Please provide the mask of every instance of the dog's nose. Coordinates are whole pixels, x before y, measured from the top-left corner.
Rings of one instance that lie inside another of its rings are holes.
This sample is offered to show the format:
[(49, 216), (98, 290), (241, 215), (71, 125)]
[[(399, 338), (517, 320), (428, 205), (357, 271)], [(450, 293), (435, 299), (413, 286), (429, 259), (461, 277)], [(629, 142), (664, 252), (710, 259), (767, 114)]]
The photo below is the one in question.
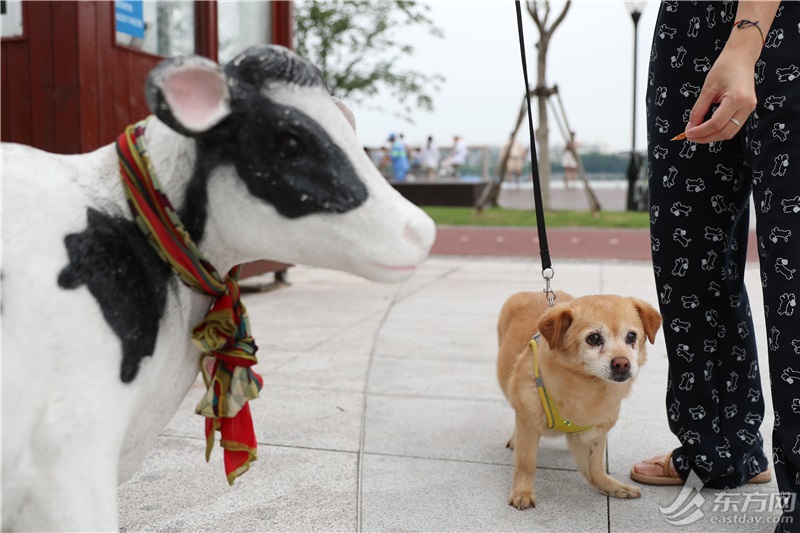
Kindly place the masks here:
[(618, 357), (611, 360), (611, 365), (614, 371), (618, 373), (623, 374), (628, 372), (630, 368), (630, 362), (628, 358), (624, 357)]

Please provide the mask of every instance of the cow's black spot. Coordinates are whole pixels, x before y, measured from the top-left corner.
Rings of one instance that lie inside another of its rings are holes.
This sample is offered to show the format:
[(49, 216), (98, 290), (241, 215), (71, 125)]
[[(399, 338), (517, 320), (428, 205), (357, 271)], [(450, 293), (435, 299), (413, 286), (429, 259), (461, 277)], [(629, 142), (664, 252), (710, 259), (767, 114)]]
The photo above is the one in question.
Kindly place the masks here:
[[(279, 213), (289, 219), (320, 212), (343, 213), (362, 205), (369, 193), (344, 151), (334, 142), (323, 126), (298, 109), (278, 104), (267, 97), (270, 85), (283, 82), (308, 87), (324, 87), (324, 82), (317, 68), (292, 52), (279, 47), (257, 46), (249, 49), (228, 64), (225, 69), (226, 76), (236, 83), (230, 83), (232, 115), (209, 135), (198, 138), (199, 156), (206, 157), (215, 152), (223, 163), (233, 163), (239, 175), (251, 193), (273, 205)], [(325, 98), (319, 89), (311, 89), (318, 93), (309, 98)]]
[[(239, 85), (234, 92), (236, 98), (232, 100), (233, 115), (209, 132), (196, 137), (198, 153), (197, 167), (204, 170), (195, 172), (186, 203), (196, 210), (195, 201), (189, 201), (196, 196), (205, 205), (205, 193), (207, 176), (215, 167), (232, 164), (251, 194), (269, 203), (285, 218), (295, 218), (316, 213), (345, 213), (361, 205), (367, 198), (368, 192), (348, 157), (319, 123), (304, 113), (294, 108), (277, 104), (265, 98), (257, 88)], [(185, 224), (202, 231), (202, 225), (183, 220)]]
[(231, 113), (217, 125), (205, 132), (189, 132), (174, 117), (162, 92), (162, 85), (171, 72), (190, 60), (183, 58), (164, 60), (151, 74), (146, 89), (151, 110), (173, 130), (195, 139), (197, 146), (197, 168), (188, 186), (185, 208), (179, 214), (196, 241), (200, 240), (205, 224), (207, 205), (207, 179), (212, 170), (222, 165), (233, 165), (251, 194), (273, 205), (280, 214), (287, 218), (295, 218), (316, 213), (344, 213), (362, 205), (367, 198), (368, 192), (346, 154), (333, 140), (322, 125), (298, 109), (278, 104), (268, 97), (271, 86), (287, 84), (309, 91), (308, 98), (326, 98), (324, 80), (316, 67), (290, 50), (276, 45), (259, 45), (249, 48), (224, 67), (230, 93)]
[[(85, 284), (98, 303), (106, 321), (121, 340), (123, 356), (120, 377), (125, 384), (133, 381), (137, 375), (142, 358), (153, 355), (160, 321), (165, 309), (168, 285), (172, 275), (170, 267), (160, 259), (138, 228), (132, 221), (102, 213), (90, 207), (87, 212), (88, 226), (83, 232), (67, 235), (64, 240), (71, 263), (59, 274), (58, 285), (65, 289), (73, 289)], [(86, 350), (92, 350), (92, 338), (87, 338)]]
[(225, 66), (226, 74), (242, 82), (259, 87), (273, 80), (288, 82), (301, 86), (327, 86), (318, 68), (292, 51), (282, 46), (270, 44), (258, 44), (250, 47), (238, 55)]

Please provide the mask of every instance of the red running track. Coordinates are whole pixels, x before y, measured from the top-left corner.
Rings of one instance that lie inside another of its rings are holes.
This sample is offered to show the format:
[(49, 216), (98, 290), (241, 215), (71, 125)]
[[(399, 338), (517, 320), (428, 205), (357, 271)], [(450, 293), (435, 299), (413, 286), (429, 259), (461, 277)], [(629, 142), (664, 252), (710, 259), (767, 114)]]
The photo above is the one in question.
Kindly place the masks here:
[[(651, 261), (649, 229), (610, 229), (548, 228), (547, 237), (551, 258), (622, 260)], [(527, 257), (540, 258), (539, 241), (536, 228), (467, 227), (463, 226), (437, 226), (437, 236), (431, 254), (444, 255), (510, 257)], [(757, 255), (755, 234), (751, 231), (748, 249), (748, 261), (757, 261)]]

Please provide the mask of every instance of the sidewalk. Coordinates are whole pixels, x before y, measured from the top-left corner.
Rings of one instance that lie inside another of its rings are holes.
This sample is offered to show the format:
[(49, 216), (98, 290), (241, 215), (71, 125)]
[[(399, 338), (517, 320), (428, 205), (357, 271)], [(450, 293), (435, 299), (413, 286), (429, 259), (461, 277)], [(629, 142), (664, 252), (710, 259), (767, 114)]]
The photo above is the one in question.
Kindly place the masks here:
[[(518, 290), (542, 290), (538, 253), (527, 242), (528, 258), (434, 256), (407, 282), (398, 286), (374, 284), (339, 272), (300, 267), (290, 269), (291, 288), (245, 296), (256, 339), (260, 347), (258, 370), (267, 378), (261, 399), (251, 403), (259, 442), (259, 461), (230, 488), (225, 481), (221, 449), (215, 449), (210, 464), (204, 462), (203, 420), (192, 412), (203, 388), (196, 384), (135, 477), (120, 488), (120, 523), (125, 531), (593, 531), (715, 531), (770, 532), (775, 514), (753, 508), (776, 491), (775, 484), (751, 486), (722, 494), (734, 503), (721, 508), (716, 491), (689, 494), (686, 503), (701, 503), (696, 520), (684, 528), (671, 525), (660, 510), (676, 502), (680, 488), (642, 487), (643, 497), (636, 500), (609, 499), (593, 489), (579, 474), (563, 439), (544, 440), (540, 446), (536, 482), (537, 508), (520, 512), (507, 504), (514, 455), (504, 447), (513, 430), (513, 414), (495, 381), (496, 317), (505, 298)], [(669, 450), (678, 442), (668, 431), (664, 401), (667, 364), (663, 339), (660, 333), (630, 397), (623, 404), (621, 418), (609, 436), (607, 456), (610, 475), (625, 482), (632, 463)], [(645, 261), (570, 259), (554, 254), (554, 288), (575, 294), (616, 293), (635, 296), (657, 303), (650, 265)], [(755, 263), (744, 271), (750, 287), (759, 287)], [(764, 436), (769, 447), (772, 409), (767, 405)], [(752, 309), (761, 309), (760, 290), (750, 293)], [(755, 313), (756, 326), (763, 332), (763, 317)], [(761, 523), (721, 523), (760, 519)], [(561, 246), (554, 231), (552, 249)], [(750, 512), (738, 512), (747, 500)]]

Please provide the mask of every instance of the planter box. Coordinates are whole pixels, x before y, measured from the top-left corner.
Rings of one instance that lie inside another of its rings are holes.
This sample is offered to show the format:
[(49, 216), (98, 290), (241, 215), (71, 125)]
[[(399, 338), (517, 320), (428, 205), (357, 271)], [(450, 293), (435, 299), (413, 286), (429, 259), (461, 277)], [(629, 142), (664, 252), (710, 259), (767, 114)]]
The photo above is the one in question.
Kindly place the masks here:
[(440, 182), (393, 182), (392, 186), (407, 199), (418, 206), (457, 206), (470, 207), (474, 206), (488, 183), (482, 180), (481, 182)]

